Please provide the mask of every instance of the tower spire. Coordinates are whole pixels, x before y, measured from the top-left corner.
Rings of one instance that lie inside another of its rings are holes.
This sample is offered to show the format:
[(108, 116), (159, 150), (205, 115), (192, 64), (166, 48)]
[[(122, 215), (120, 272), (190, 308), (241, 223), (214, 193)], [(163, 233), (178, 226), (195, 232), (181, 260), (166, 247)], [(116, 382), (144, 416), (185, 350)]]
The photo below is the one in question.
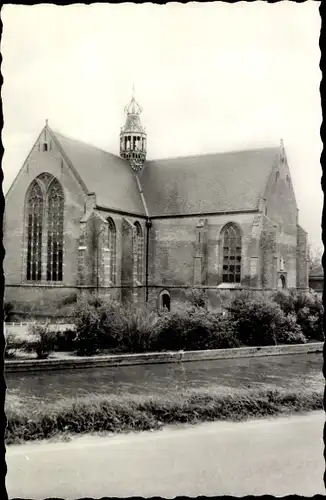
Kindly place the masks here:
[(133, 170), (137, 171), (141, 170), (146, 158), (146, 149), (147, 135), (140, 121), (140, 115), (142, 110), (135, 98), (134, 89), (134, 84), (132, 90), (132, 96), (129, 105), (125, 107), (126, 119), (125, 125), (121, 128), (120, 137), (120, 156), (125, 159), (128, 160)]

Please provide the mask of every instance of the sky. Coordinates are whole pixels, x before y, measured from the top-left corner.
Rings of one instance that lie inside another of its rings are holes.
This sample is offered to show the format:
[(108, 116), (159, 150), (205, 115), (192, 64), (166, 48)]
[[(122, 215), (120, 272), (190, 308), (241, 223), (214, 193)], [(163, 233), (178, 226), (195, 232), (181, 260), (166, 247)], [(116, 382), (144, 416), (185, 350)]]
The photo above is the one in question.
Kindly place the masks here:
[(310, 1), (300, 4), (289, 1), (283, 1), (276, 4), (261, 2), (227, 4), (222, 2), (156, 5), (152, 4), (101, 4), (60, 6), (45, 4), (31, 6), (6, 5), (0, 10), (3, 24), (2, 57), (4, 126), (2, 137), (5, 150), (3, 161), (4, 180), (3, 189), (6, 193), (48, 118), (50, 128), (118, 155), (120, 127), (124, 124), (124, 107), (129, 102), (134, 84), (136, 98), (143, 109), (142, 118), (148, 137), (148, 159), (275, 146), (283, 139), (299, 209), (299, 221), (307, 232), (312, 246), (321, 247), (321, 214), (323, 201), (320, 159), (322, 148), (320, 129), (322, 117), (319, 88), (321, 78), (319, 41), (320, 29), (319, 2)]

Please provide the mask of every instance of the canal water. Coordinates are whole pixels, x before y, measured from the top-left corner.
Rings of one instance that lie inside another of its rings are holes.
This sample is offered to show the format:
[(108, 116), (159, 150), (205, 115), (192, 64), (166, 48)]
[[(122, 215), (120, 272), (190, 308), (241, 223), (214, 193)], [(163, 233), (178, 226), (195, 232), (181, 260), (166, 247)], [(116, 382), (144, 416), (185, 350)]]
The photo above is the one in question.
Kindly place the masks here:
[(265, 387), (293, 389), (297, 387), (318, 390), (324, 388), (324, 379), (322, 373), (322, 364), (323, 360), (321, 352), (304, 354), (233, 359), (179, 363), (159, 364), (117, 367), (106, 367), (31, 373), (6, 373), (7, 393), (8, 399), (15, 398), (23, 402), (37, 404), (52, 403), (66, 397), (74, 397), (98, 394), (163, 394), (177, 392), (184, 389), (215, 388), (225, 391), (231, 392), (236, 389)]

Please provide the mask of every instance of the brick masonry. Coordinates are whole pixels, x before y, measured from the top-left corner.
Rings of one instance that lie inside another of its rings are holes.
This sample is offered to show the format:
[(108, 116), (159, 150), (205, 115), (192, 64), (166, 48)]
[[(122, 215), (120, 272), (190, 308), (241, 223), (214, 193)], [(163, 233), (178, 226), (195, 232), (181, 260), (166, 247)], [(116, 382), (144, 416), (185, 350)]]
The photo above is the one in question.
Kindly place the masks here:
[[(50, 313), (60, 302), (73, 293), (95, 293), (127, 302), (144, 303), (146, 292), (145, 288), (146, 236), (145, 217), (139, 217), (96, 208), (96, 193), (87, 193), (84, 185), (49, 134), (46, 138), (43, 131), (22, 168), (6, 198), (5, 229), (4, 242), (6, 253), (4, 263), (6, 283), (6, 300), (13, 302), (16, 308), (31, 306)], [(307, 235), (298, 224), (298, 212), (286, 157), (281, 155), (275, 163), (263, 198), (256, 213), (250, 212), (154, 219), (149, 233), (148, 274), (148, 294), (150, 303), (159, 307), (159, 296), (163, 289), (170, 293), (172, 309), (186, 300), (186, 290), (195, 285), (206, 289), (212, 307), (221, 307), (225, 293), (222, 277), (222, 246), (221, 231), (226, 224), (232, 222), (239, 228), (242, 240), (241, 286), (275, 291), (284, 277), (288, 288), (308, 289)], [(45, 282), (32, 285), (25, 280), (25, 267), (26, 237), (24, 225), (25, 197), (31, 182), (44, 171), (57, 178), (63, 188), (65, 198), (64, 221), (64, 266), (62, 283), (49, 285)], [(110, 282), (110, 267), (112, 263), (108, 240), (108, 220), (109, 216), (113, 221), (116, 231), (116, 283)], [(140, 224), (143, 236), (142, 279), (137, 276), (138, 245), (136, 240), (135, 221)], [(42, 151), (43, 142), (49, 143), (48, 151)]]

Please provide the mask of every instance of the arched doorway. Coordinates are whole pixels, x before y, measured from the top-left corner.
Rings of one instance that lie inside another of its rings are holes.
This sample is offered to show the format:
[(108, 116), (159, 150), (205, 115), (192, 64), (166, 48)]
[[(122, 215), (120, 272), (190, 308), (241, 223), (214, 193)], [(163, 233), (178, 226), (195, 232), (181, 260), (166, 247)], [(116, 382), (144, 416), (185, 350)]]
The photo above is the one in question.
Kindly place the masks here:
[(171, 304), (171, 300), (169, 292), (167, 290), (163, 290), (160, 294), (159, 307), (161, 311), (170, 311)]
[(278, 289), (281, 290), (285, 290), (286, 288), (286, 280), (284, 276), (282, 275), (280, 275), (278, 279)]

